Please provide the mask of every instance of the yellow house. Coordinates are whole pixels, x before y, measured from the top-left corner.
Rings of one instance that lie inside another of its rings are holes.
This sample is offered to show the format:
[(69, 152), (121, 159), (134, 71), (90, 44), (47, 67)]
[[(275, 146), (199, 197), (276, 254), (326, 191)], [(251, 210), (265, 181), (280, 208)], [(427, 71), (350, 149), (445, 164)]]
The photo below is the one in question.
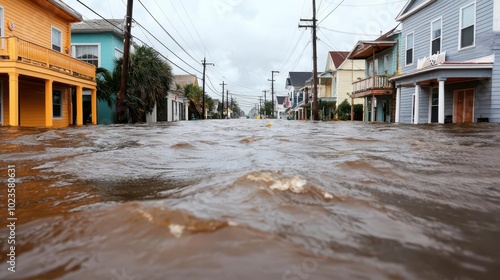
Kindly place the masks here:
[(60, 0), (0, 0), (0, 125), (17, 126), (26, 126), (65, 127), (72, 124), (83, 125), (83, 114), (82, 93), (84, 88), (91, 91), (92, 124), (96, 124), (96, 81), (95, 66), (78, 60), (71, 57), (71, 23), (82, 21), (82, 16)]

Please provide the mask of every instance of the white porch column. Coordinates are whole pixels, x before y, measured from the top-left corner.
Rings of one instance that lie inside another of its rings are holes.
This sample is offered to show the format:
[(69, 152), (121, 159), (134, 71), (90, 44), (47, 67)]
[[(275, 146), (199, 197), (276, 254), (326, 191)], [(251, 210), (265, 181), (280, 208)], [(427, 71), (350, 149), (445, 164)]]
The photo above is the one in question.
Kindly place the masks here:
[(419, 104), (420, 99), (420, 95), (421, 89), (420, 85), (416, 84), (415, 85), (415, 103), (414, 105), (415, 109), (414, 120), (414, 124), (419, 124), (419, 116), (420, 104)]
[(396, 98), (395, 118), (395, 123), (400, 123), (400, 113), (401, 95), (401, 87), (397, 87)]
[(187, 101), (186, 100), (184, 104), (185, 108), (185, 120), (188, 121), (189, 119), (189, 102)]
[(439, 96), (438, 110), (439, 112), (438, 117), (438, 121), (440, 124), (444, 124), (445, 122), (445, 83), (446, 79), (439, 79)]

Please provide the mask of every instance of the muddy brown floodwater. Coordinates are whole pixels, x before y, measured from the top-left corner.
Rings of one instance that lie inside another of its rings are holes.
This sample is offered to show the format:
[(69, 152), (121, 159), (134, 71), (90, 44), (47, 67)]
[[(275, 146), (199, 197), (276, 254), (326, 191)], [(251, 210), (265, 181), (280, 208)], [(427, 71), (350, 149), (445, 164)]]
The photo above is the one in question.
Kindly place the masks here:
[[(343, 122), (318, 123), (287, 121), (272, 121), (272, 127), (266, 127), (267, 121), (247, 120), (185, 122), (152, 126), (97, 126), (55, 130), (0, 127), (0, 212), (1, 230), (0, 279), (105, 279), (122, 280), (163, 279), (285, 279), (294, 280), (317, 279), (500, 279), (500, 124), (406, 126), (390, 124), (370, 124)], [(15, 273), (9, 271), (7, 191), (9, 165), (15, 165), (16, 183)]]

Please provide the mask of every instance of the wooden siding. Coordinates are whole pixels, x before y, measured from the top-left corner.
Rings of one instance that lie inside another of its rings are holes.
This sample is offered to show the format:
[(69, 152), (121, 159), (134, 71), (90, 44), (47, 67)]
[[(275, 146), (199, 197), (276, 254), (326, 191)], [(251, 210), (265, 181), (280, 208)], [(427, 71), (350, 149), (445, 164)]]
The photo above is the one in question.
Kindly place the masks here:
[[(65, 53), (65, 48), (72, 49), (70, 48), (71, 36), (71, 27), (70, 22), (63, 18), (58, 16), (51, 12), (42, 8), (34, 2), (30, 0), (17, 0), (15, 1), (10, 0), (6, 1), (1, 1), (0, 5), (4, 7), (5, 12), (5, 37), (15, 36), (40, 45), (44, 47), (51, 48), (51, 31), (52, 25), (62, 31), (62, 53)], [(13, 31), (7, 28), (9, 20), (15, 24), (15, 27)]]
[[(408, 73), (416, 70), (417, 66), (416, 60), (430, 56), (430, 42), (431, 22), (442, 17), (442, 52), (446, 52), (446, 61), (455, 62), (463, 62), (495, 54), (495, 63), (492, 72), (492, 79), (478, 81), (473, 83), (473, 87), (476, 91), (474, 107), (474, 121), (479, 117), (487, 117), (492, 122), (500, 122), (500, 33), (494, 31), (494, 0), (458, 0), (452, 1), (438, 0), (403, 21), (402, 39), (399, 53), (403, 73)], [(476, 4), (475, 46), (460, 50), (459, 45), (460, 9), (472, 3)], [(414, 88), (403, 88), (402, 93), (401, 116), (401, 122), (409, 123), (411, 119), (411, 96), (414, 92)], [(406, 35), (414, 32), (414, 64), (409, 66), (405, 66)], [(450, 90), (459, 87), (463, 88), (463, 84), (453, 85), (446, 84), (446, 89), (445, 114), (450, 116), (449, 108), (453, 106)]]
[[(29, 127), (45, 127), (45, 84), (41, 82), (29, 82), (20, 80), (19, 83), (20, 120), (21, 120), (20, 126)], [(63, 85), (59, 85), (53, 84), (53, 90), (62, 90), (62, 118), (57, 119), (53, 119), (53, 128), (59, 128), (66, 127), (72, 124), (71, 111), (71, 101), (70, 88)], [(9, 122), (9, 109), (8, 105), (9, 99), (9, 83), (8, 79), (1, 79), (3, 86), (3, 122), (6, 126)]]
[[(430, 53), (431, 22), (441, 17), (443, 18), (443, 31), (442, 52), (446, 52), (447, 56), (446, 61), (465, 61), (487, 56), (492, 54), (491, 50), (493, 31), (493, 0), (476, 1), (476, 36), (475, 47), (462, 50), (459, 50), (459, 38), (460, 8), (474, 2), (474, 0), (463, 0), (447, 1), (441, 0), (433, 3), (414, 15), (403, 21), (402, 39), (401, 41), (400, 58), (403, 73), (414, 71), (417, 67), (416, 61), (420, 58), (428, 57)], [(406, 35), (414, 32), (414, 63), (410, 66), (405, 66)]]

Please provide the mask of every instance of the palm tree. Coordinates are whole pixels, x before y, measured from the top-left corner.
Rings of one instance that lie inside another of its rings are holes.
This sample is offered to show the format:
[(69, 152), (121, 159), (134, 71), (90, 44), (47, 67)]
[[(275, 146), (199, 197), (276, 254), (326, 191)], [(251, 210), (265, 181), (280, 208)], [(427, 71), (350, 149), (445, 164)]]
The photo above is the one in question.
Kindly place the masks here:
[[(172, 74), (170, 65), (165, 61), (157, 51), (150, 47), (146, 46), (139, 46), (130, 56), (129, 72), (124, 104), (127, 109), (127, 118), (129, 123), (145, 121), (146, 113), (151, 113), (156, 104), (162, 104), (172, 81)], [(114, 95), (120, 92), (120, 84), (121, 80), (123, 59), (119, 59), (115, 61), (115, 66), (112, 73), (105, 69), (99, 68), (97, 85), (98, 91), (98, 96), (101, 96), (102, 100), (113, 100)]]

